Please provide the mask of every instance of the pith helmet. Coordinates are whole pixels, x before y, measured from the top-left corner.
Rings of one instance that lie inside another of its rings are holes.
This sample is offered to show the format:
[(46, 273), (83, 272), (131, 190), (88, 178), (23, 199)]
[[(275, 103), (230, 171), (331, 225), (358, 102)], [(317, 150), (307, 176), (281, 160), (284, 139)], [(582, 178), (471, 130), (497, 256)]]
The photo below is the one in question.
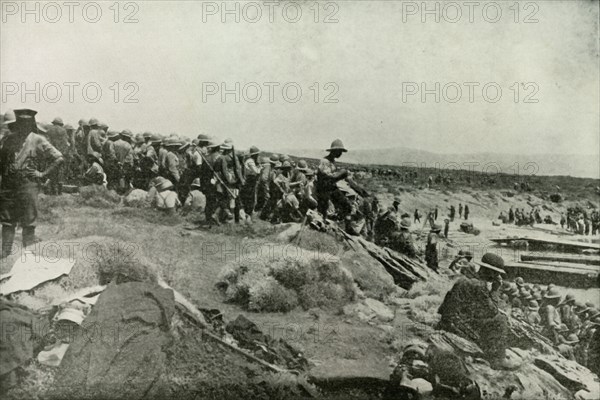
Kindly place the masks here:
[(91, 126), (95, 126), (96, 124), (96, 127), (99, 123), (98, 119), (96, 118), (91, 118), (89, 121), (89, 125)]
[(343, 152), (347, 152), (347, 150), (344, 145), (342, 141), (340, 139), (336, 139), (332, 142), (331, 147), (325, 150), (328, 151), (340, 150)]
[(305, 172), (308, 168), (307, 162), (305, 160), (301, 159), (300, 161), (299, 159), (297, 166), (297, 170)]
[(502, 274), (505, 274), (504, 266), (504, 262), (503, 258), (493, 253), (487, 253), (482, 256), (481, 262), (476, 263), (483, 267), (493, 271), (498, 272)]
[(72, 125), (68, 124), (67, 124), (65, 125), (64, 126), (65, 130), (70, 131), (70, 130), (74, 130), (74, 127)]
[(131, 139), (133, 138), (133, 135), (131, 131), (127, 129), (124, 129), (120, 134), (125, 137)]
[(260, 153), (260, 150), (255, 146), (251, 146), (249, 150), (249, 156), (252, 156)]
[(201, 186), (200, 180), (199, 178), (195, 178), (191, 184), (191, 187), (196, 187), (200, 188)]
[(37, 127), (38, 133), (42, 134), (46, 134), (47, 133), (47, 129), (45, 124), (41, 123), (37, 123)]
[(4, 125), (16, 122), (16, 119), (15, 112), (11, 110), (8, 110), (4, 115), (2, 125)]
[(111, 130), (109, 130), (107, 134), (107, 138), (111, 139), (119, 136), (119, 132)]
[(62, 118), (58, 117), (57, 117), (53, 119), (52, 124), (57, 125), (63, 126), (63, 122)]

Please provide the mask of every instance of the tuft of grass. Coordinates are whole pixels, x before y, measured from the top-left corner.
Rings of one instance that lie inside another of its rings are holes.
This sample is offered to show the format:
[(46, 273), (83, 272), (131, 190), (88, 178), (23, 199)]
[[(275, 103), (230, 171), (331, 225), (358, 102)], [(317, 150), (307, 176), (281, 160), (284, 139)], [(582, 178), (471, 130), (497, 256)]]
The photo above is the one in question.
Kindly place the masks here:
[(79, 192), (83, 204), (91, 207), (100, 208), (112, 208), (121, 203), (122, 198), (114, 190), (109, 190), (105, 187), (100, 185), (90, 185), (86, 186), (80, 187)]
[(267, 254), (258, 260), (254, 259), (250, 262), (246, 260), (227, 265), (221, 270), (217, 286), (223, 294), (226, 302), (236, 303), (251, 311), (290, 311), (299, 305), (304, 309), (318, 307), (326, 309), (337, 309), (347, 303), (356, 300), (358, 289), (351, 274), (342, 267), (338, 259), (326, 261), (322, 260), (315, 253), (306, 256), (290, 259), (283, 258), (273, 259)]

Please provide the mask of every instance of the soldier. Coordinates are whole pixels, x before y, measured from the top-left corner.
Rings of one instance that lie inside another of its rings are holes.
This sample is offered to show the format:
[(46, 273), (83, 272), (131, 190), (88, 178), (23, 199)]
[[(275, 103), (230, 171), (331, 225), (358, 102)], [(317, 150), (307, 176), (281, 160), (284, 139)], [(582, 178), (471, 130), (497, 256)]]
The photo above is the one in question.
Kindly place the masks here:
[(158, 158), (158, 162), (159, 174), (164, 177), (167, 177), (167, 173), (165, 164), (168, 151), (166, 147), (166, 144), (171, 142), (173, 140), (168, 138), (167, 139), (163, 139), (158, 146), (157, 153)]
[(65, 157), (64, 174), (64, 181), (70, 181), (76, 176), (75, 173), (77, 166), (76, 151), (75, 134), (75, 130), (73, 126), (67, 123), (64, 127), (65, 131), (66, 129), (68, 139), (70, 144), (69, 148), (68, 155), (62, 155)]
[(315, 185), (314, 181), (315, 177), (315, 171), (309, 168), (305, 171), (306, 183), (301, 192), (299, 202), (300, 200), (300, 214), (305, 215), (308, 210), (316, 210), (318, 203), (316, 199)]
[(278, 195), (278, 189), (272, 190), (273, 182), (278, 172), (276, 169), (280, 164), (278, 155), (272, 154), (269, 160), (269, 165), (263, 165), (259, 181), (259, 198), (262, 197), (263, 203), (261, 210), (260, 218), (264, 220), (270, 220), (276, 201), (272, 199)]
[(449, 208), (450, 211), (449, 214), (450, 221), (454, 221), (455, 214), (456, 210), (453, 204)]
[(557, 308), (560, 303), (560, 298), (561, 296), (555, 288), (550, 288), (544, 295), (545, 304), (542, 308), (540, 313), (542, 329), (542, 333), (547, 337), (554, 342), (558, 341), (556, 333), (557, 328), (562, 324), (561, 316)]
[(434, 213), (434, 220), (436, 220), (437, 222), (438, 217), (439, 209), (438, 211), (438, 206), (435, 206)]
[(63, 120), (59, 117), (55, 117), (51, 124), (47, 130), (46, 136), (48, 140), (63, 156), (65, 162), (60, 164), (50, 177), (49, 176), (50, 182), (49, 194), (58, 195), (62, 194), (62, 187), (64, 183), (65, 167), (69, 164), (71, 143), (70, 138), (66, 130), (63, 126)]
[(240, 195), (242, 202), (243, 208), (247, 216), (247, 220), (251, 222), (257, 199), (257, 189), (259, 177), (262, 169), (257, 165), (260, 151), (256, 146), (252, 146), (249, 150), (249, 153), (244, 163), (244, 167), (246, 172), (246, 180), (245, 184), (242, 188)]
[(93, 118), (89, 121), (90, 130), (86, 138), (86, 149), (87, 147), (86, 153), (87, 155), (95, 153), (101, 154), (102, 150), (102, 140), (101, 131), (105, 132), (100, 129), (98, 125), (99, 123), (97, 119)]
[(188, 212), (192, 211), (197, 212), (203, 212), (206, 206), (206, 198), (204, 194), (200, 191), (201, 187), (200, 179), (196, 177), (190, 186), (190, 190), (184, 203), (184, 209)]
[(105, 172), (107, 176), (107, 187), (110, 189), (116, 189), (118, 185), (119, 177), (119, 172), (118, 168), (116, 155), (115, 150), (115, 142), (119, 137), (119, 133), (115, 131), (109, 131), (107, 134), (107, 140), (103, 143), (102, 148), (102, 157), (104, 162), (104, 166)]
[[(37, 216), (38, 182), (54, 172), (64, 160), (60, 152), (48, 142), (46, 138), (36, 133), (35, 111), (27, 109), (20, 109), (13, 112), (7, 112), (4, 118), (3, 125), (7, 126), (10, 132), (0, 140), (0, 223), (2, 223), (2, 257), (8, 256), (12, 250), (17, 224), (22, 227), (22, 241), (23, 247), (29, 246), (35, 242), (35, 223)], [(39, 171), (40, 165), (48, 163), (48, 167), (43, 171)]]
[(467, 205), (465, 205), (464, 210), (464, 214), (465, 220), (468, 220), (470, 209), (469, 211), (469, 206)]
[(463, 218), (462, 217), (463, 210), (463, 206), (462, 203), (459, 203), (458, 211), (459, 213), (459, 219)]
[(390, 243), (390, 248), (399, 252), (405, 254), (409, 257), (413, 258), (417, 256), (417, 251), (411, 234), (409, 231), (410, 225), (410, 221), (406, 219), (401, 219), (399, 226), (400, 232), (393, 234)]
[(93, 153), (87, 156), (88, 162), (89, 167), (84, 174), (83, 181), (85, 185), (96, 185), (107, 186), (107, 177), (104, 170), (104, 161), (99, 153)]
[(438, 311), (441, 317), (438, 328), (454, 333), (473, 341), (480, 346), (491, 362), (493, 367), (507, 367), (505, 359), (506, 339), (508, 331), (508, 320), (503, 314), (499, 312), (497, 304), (493, 301), (489, 288), (490, 283), (501, 281), (504, 274), (504, 260), (496, 254), (486, 253), (479, 263), (480, 267), (477, 275), (478, 279), (460, 278), (446, 295)]
[(160, 210), (171, 216), (175, 214), (177, 210), (181, 205), (176, 192), (175, 192), (173, 183), (166, 179), (162, 179), (156, 186), (156, 193), (153, 205)]
[(530, 324), (534, 326), (537, 326), (541, 324), (541, 318), (539, 314), (539, 305), (537, 301), (533, 299), (531, 301), (530, 299), (527, 307), (524, 313), (525, 315), (525, 320)]
[(573, 310), (573, 306), (575, 302), (575, 297), (571, 294), (567, 294), (563, 301), (558, 304), (557, 308), (561, 318), (562, 323), (566, 324), (570, 328), (572, 328), (572, 322), (574, 314)]
[(350, 205), (345, 196), (336, 185), (338, 181), (345, 179), (348, 175), (348, 171), (343, 169), (338, 171), (334, 161), (339, 158), (344, 152), (347, 152), (341, 140), (337, 139), (332, 142), (329, 149), (325, 150), (330, 153), (324, 158), (320, 162), (317, 172), (316, 188), (318, 205), (318, 211), (322, 214), (324, 218), (327, 218), (327, 211), (329, 207), (329, 201), (331, 201), (336, 209), (339, 218), (344, 219), (350, 214)]
[(217, 184), (217, 178), (215, 175), (214, 165), (216, 161), (220, 156), (220, 144), (215, 140), (208, 140), (206, 145), (207, 153), (203, 158), (203, 162), (200, 168), (200, 186), (206, 198), (205, 215), (205, 220), (208, 225), (221, 225), (216, 217), (216, 213), (218, 210), (218, 201), (219, 201), (216, 184)]
[(444, 221), (444, 238), (447, 239), (448, 239), (449, 226), (450, 220), (446, 218)]
[(272, 182), (271, 193), (275, 197), (272, 197), (272, 201), (275, 200), (275, 208), (272, 219), (272, 222), (276, 222), (280, 221), (285, 223), (290, 222), (298, 222), (301, 217), (299, 210), (299, 202), (290, 187), (292, 165), (290, 161), (286, 160), (281, 164), (277, 170), (277, 174)]
[(174, 138), (168, 138), (162, 141), (162, 146), (159, 152), (159, 165), (161, 162), (161, 151), (164, 155), (163, 166), (163, 171), (162, 176), (169, 180), (176, 188), (179, 183), (180, 179), (179, 161), (179, 157), (177, 156), (176, 151), (182, 144)]
[(514, 223), (515, 216), (514, 211), (512, 207), (512, 205), (509, 209), (508, 216), (508, 222), (510, 223)]
[(417, 222), (419, 223), (421, 222), (420, 219), (421, 216), (418, 209), (415, 209), (414, 216), (414, 221), (412, 222), (417, 223)]
[(222, 220), (228, 222), (235, 218), (236, 220), (240, 217), (236, 211), (239, 194), (239, 188), (243, 186), (245, 182), (241, 173), (241, 167), (238, 158), (235, 156), (233, 143), (231, 139), (226, 139), (221, 146), (222, 153), (216, 161), (214, 168), (220, 179), (217, 188), (219, 194)]
[(438, 261), (437, 245), (439, 234), (441, 230), (441, 226), (435, 223), (431, 228), (430, 232), (427, 238), (427, 241), (425, 253), (425, 259), (428, 267), (437, 272), (439, 268)]
[(133, 134), (130, 130), (126, 129), (120, 133), (118, 140), (116, 140), (114, 146), (118, 171), (119, 193), (123, 194), (130, 189), (134, 171), (134, 153), (132, 145)]

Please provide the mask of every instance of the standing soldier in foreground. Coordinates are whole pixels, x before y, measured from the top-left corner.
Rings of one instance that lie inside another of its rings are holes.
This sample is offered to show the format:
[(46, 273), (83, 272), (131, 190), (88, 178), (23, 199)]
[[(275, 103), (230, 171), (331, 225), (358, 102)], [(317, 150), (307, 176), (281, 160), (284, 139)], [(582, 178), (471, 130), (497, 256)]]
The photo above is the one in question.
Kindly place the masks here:
[[(15, 110), (14, 115), (7, 115), (3, 123), (9, 126), (10, 133), (0, 141), (0, 221), (2, 225), (2, 257), (6, 257), (12, 250), (17, 224), (20, 224), (23, 230), (22, 237), (23, 248), (35, 243), (35, 222), (37, 215), (38, 180), (46, 177), (55, 171), (64, 160), (60, 152), (49, 143), (47, 139), (37, 133), (35, 117), (36, 111), (26, 109)], [(43, 162), (48, 162), (48, 168), (42, 172), (37, 169)]]
[(318, 168), (317, 175), (316, 188), (318, 204), (318, 211), (327, 219), (327, 211), (329, 207), (329, 201), (331, 200), (335, 207), (339, 219), (344, 219), (349, 215), (351, 208), (349, 203), (345, 196), (336, 185), (338, 181), (345, 179), (348, 175), (348, 171), (344, 169), (338, 170), (334, 161), (347, 151), (340, 139), (335, 139), (328, 150), (329, 154), (321, 160)]

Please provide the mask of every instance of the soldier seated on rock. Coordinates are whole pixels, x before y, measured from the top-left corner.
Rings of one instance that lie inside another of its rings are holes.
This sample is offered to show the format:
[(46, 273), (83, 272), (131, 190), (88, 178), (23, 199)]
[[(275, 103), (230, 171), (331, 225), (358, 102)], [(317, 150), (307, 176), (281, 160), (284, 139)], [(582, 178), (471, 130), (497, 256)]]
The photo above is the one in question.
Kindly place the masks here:
[(508, 331), (508, 318), (499, 311), (497, 303), (493, 298), (490, 290), (494, 281), (502, 282), (502, 275), (505, 275), (504, 268), (504, 260), (498, 255), (491, 253), (486, 253), (478, 263), (480, 267), (477, 273), (477, 279), (460, 278), (448, 292), (438, 310), (441, 318), (438, 328), (457, 334), (478, 344), (485, 353), (492, 364), (503, 367), (505, 360), (506, 339)]

